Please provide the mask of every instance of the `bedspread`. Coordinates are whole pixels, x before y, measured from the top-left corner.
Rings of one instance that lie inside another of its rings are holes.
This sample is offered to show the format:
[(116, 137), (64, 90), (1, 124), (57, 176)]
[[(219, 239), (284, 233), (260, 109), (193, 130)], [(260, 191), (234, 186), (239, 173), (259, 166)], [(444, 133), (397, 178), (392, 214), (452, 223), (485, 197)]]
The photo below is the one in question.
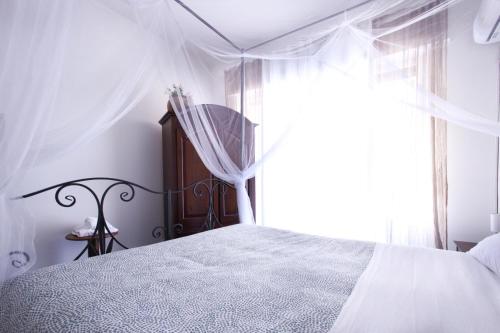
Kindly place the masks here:
[(6, 283), (1, 287), (0, 318), (0, 332), (267, 332), (327, 332), (333, 325), (341, 309), (373, 255), (374, 243), (330, 239), (251, 225), (236, 225), (183, 238), (118, 252), (66, 264), (52, 266), (24, 274)]

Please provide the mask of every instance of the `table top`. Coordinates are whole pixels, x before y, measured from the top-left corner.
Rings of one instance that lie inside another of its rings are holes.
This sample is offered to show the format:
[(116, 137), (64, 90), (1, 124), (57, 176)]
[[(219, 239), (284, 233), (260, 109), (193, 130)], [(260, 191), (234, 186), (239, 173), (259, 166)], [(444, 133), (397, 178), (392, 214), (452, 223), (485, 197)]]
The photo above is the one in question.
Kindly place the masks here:
[[(71, 233), (70, 233), (65, 236), (66, 241), (67, 240), (74, 241), (78, 241), (91, 240), (98, 239), (97, 235), (95, 236), (89, 236), (79, 237)], [(108, 233), (107, 232), (105, 236), (106, 238), (110, 237), (110, 234)], [(118, 234), (118, 230), (117, 232), (113, 232), (112, 235), (115, 236)]]
[(469, 251), (471, 249), (478, 244), (475, 242), (464, 241), (454, 240), (454, 242), (459, 250), (465, 252)]

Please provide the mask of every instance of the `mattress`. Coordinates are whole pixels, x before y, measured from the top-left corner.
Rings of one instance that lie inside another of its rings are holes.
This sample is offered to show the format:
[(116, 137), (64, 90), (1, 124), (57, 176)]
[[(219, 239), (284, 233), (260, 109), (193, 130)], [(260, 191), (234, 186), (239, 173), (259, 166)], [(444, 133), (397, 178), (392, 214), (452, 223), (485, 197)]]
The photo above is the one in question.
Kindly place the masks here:
[(222, 332), (327, 332), (331, 329), (360, 277), (371, 260), (375, 247), (372, 243), (332, 239), (249, 225), (236, 225), (174, 240), (45, 268), (27, 273), (1, 285), (0, 320), (0, 332)]

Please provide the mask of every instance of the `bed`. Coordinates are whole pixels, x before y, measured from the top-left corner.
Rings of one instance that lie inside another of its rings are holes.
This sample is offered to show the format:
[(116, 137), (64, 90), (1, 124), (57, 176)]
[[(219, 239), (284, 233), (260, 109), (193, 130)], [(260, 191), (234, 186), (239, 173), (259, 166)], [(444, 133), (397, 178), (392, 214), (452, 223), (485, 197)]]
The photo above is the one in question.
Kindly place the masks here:
[(178, 239), (45, 268), (27, 273), (1, 285), (0, 332), (326, 332), (500, 332), (500, 278), (466, 253), (384, 245), (365, 242), (333, 239), (250, 225), (234, 225)]

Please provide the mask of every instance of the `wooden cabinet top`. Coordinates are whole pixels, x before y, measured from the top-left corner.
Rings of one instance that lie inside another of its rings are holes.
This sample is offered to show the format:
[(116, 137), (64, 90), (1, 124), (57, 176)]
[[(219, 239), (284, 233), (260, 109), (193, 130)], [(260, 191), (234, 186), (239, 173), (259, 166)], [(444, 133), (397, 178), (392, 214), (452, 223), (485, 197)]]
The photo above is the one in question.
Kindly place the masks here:
[[(227, 122), (233, 120), (241, 120), (241, 114), (233, 109), (224, 106), (213, 104), (201, 104), (195, 106), (197, 107), (195, 111), (204, 110), (208, 113), (213, 117), (215, 117), (222, 122)], [(176, 115), (171, 106), (170, 105), (167, 107), (167, 111), (159, 121), (161, 125), (165, 124), (167, 121), (173, 117), (176, 118)], [(258, 125), (253, 123), (245, 117), (246, 122), (246, 126), (252, 125), (254, 127)], [(187, 112), (193, 112), (189, 108)]]

